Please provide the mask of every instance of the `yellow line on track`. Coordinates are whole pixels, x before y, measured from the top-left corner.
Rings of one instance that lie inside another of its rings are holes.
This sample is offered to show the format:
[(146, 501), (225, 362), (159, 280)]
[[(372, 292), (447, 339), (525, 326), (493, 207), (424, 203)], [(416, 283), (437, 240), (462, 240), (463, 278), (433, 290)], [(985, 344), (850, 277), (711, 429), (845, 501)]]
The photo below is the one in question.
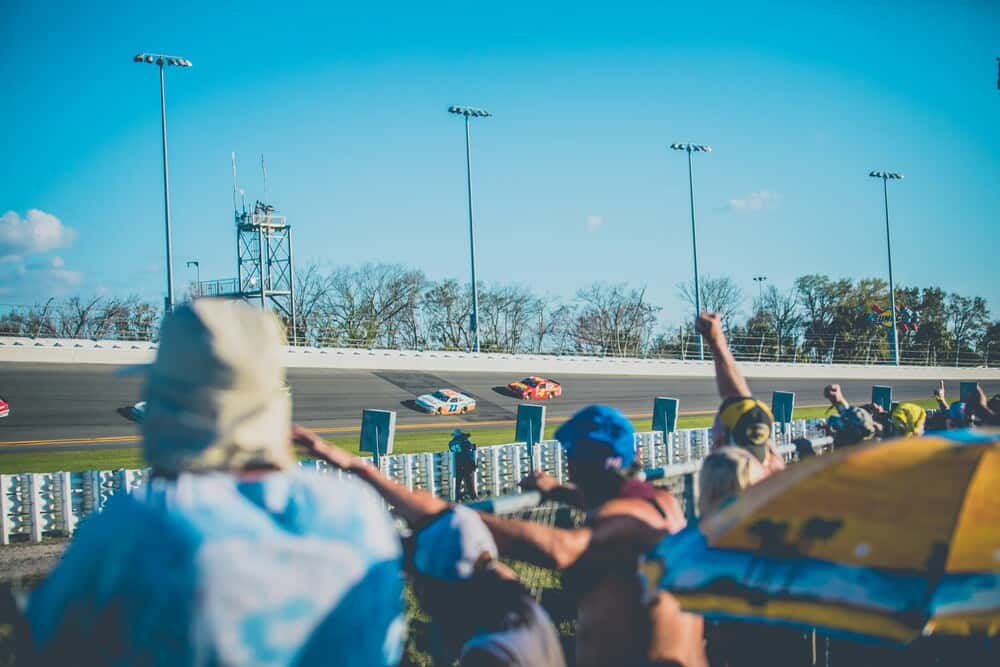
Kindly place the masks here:
[[(67, 444), (112, 443), (140, 442), (140, 437), (136, 435), (121, 435), (119, 436), (104, 436), (37, 440), (0, 441), (0, 447), (20, 446), (31, 447), (38, 447)], [(460, 427), (472, 429), (481, 426), (496, 426), (515, 423), (513, 419), (469, 422), (456, 421), (414, 424), (405, 424), (397, 426), (397, 431), (413, 431), (443, 429)], [(360, 432), (360, 426), (342, 426), (340, 427), (318, 427), (311, 429), (320, 434), (347, 434)], [(682, 411), (679, 416), (701, 416), (715, 414), (716, 410), (702, 410), (698, 411)], [(652, 417), (652, 413), (626, 414), (629, 419), (647, 419)], [(549, 423), (562, 423), (569, 417), (560, 417), (548, 420)], [(824, 404), (797, 406), (801, 408), (824, 407)]]

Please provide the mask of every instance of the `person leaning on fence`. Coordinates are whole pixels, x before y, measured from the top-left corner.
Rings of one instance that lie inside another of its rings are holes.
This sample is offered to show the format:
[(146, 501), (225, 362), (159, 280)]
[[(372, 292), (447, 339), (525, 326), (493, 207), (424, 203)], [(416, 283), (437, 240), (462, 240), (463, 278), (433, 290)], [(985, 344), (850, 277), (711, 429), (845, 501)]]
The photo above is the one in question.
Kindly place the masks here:
[(477, 467), (476, 456), (477, 446), (470, 440), (470, 435), (459, 428), (452, 430), (452, 438), (449, 444), (449, 450), (452, 454), (455, 466), (456, 490), (455, 498), (460, 501), (468, 499), (474, 499), (477, 495), (475, 480), (475, 475)]
[(717, 413), (712, 430), (712, 447), (716, 448), (730, 445), (735, 445), (748, 450), (762, 463), (768, 472), (780, 471), (785, 468), (783, 459), (774, 448), (772, 437), (774, 419), (770, 409), (766, 404), (753, 398), (748, 384), (740, 371), (730, 350), (722, 326), (721, 317), (715, 313), (701, 313), (696, 320), (696, 328), (710, 348), (713, 357), (717, 389), (723, 401)]
[(411, 491), (388, 478), (376, 468), (322, 440), (317, 434), (296, 426), (293, 432), (294, 440), (310, 457), (323, 460), (364, 480), (392, 506), (394, 512), (408, 523), (414, 533), (406, 542), (406, 569), (410, 573), (414, 592), (421, 606), (439, 624), (447, 656), (435, 656), (441, 664), (450, 664), (456, 655), (463, 667), (564, 667), (565, 661), (557, 632), (548, 615), (521, 584), (513, 571), (499, 561), (496, 543), (478, 514), (464, 506), (453, 506), (425, 491)]
[(533, 522), (482, 516), (496, 540), (502, 554), (537, 565), (563, 571), (563, 588), (577, 597), (576, 664), (582, 667), (613, 665), (705, 665), (702, 617), (682, 612), (673, 596), (661, 592), (650, 605), (643, 605), (637, 569), (639, 556), (666, 535), (680, 530), (687, 524), (679, 504), (667, 490), (659, 488), (631, 476), (635, 459), (635, 431), (627, 418), (615, 409), (604, 406), (590, 406), (577, 413), (556, 431), (555, 437), (564, 448), (573, 485), (560, 485), (547, 473), (538, 473), (524, 481), (527, 488), (537, 488), (546, 497), (570, 502), (588, 510), (585, 525), (574, 529), (562, 529)]
[(201, 299), (181, 307), (164, 319), (155, 361), (147, 370), (143, 393), (148, 408), (142, 427), (144, 457), (152, 467), (151, 479), (131, 493), (121, 493), (80, 526), (58, 567), (30, 598), (27, 613), (38, 663), (77, 665), (395, 665), (401, 658), (404, 639), (402, 549), (398, 535), (376, 494), (358, 480), (325, 477), (297, 469), (290, 441), (291, 400), (285, 391), (279, 327), (276, 318), (242, 302)]

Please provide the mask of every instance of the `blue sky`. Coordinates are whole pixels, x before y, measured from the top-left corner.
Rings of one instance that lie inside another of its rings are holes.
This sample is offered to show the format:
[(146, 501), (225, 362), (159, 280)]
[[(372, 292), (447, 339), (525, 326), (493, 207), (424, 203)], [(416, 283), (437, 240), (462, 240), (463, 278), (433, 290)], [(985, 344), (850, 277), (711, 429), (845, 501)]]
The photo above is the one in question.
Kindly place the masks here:
[(297, 263), (399, 262), (420, 267), (432, 278), (467, 278), (464, 141), (460, 119), (445, 113), (449, 103), (481, 105), (496, 114), (472, 127), (480, 280), (528, 282), (543, 292), (565, 297), (594, 280), (645, 286), (669, 323), (682, 318), (675, 285), (692, 275), (686, 161), (666, 146), (678, 140), (712, 144), (714, 152), (694, 157), (702, 274), (733, 276), (751, 297), (757, 273), (784, 290), (804, 272), (850, 277), (885, 275), (885, 251), (881, 184), (866, 175), (872, 169), (901, 170), (907, 179), (889, 185), (896, 283), (940, 286), (1000, 303), (1000, 282), (994, 277), (1000, 203), (1000, 107), (995, 58), (1000, 55), (1000, 7), (994, 3), (712, 3), (704, 9), (669, 3), (492, 3), (438, 3), (431, 10), (409, 3), (309, 8), (270, 4), (96, 3), (87, 7), (13, 1), (0, 7), (0, 77), (6, 92), (0, 115), (5, 137), (0, 178), (0, 304), (28, 303), (51, 294), (104, 292), (162, 299), (164, 258), (158, 83), (155, 68), (130, 62), (139, 51), (160, 51), (188, 57), (195, 67), (166, 72), (176, 276), (179, 285), (193, 276), (183, 262), (200, 260), (203, 280), (234, 274), (230, 152), (236, 150), (248, 199), (262, 196), (259, 155), (267, 156), (271, 199), (293, 224)]

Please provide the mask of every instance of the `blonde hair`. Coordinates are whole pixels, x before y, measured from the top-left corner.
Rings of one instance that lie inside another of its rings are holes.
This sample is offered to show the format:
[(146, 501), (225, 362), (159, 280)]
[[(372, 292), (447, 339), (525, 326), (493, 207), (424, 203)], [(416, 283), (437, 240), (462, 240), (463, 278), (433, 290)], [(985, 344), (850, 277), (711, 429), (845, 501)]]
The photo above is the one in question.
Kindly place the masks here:
[(700, 518), (705, 518), (720, 509), (725, 500), (738, 495), (761, 477), (761, 471), (755, 469), (761, 466), (751, 453), (740, 447), (727, 446), (717, 449), (704, 459), (699, 472), (698, 481), (698, 509)]

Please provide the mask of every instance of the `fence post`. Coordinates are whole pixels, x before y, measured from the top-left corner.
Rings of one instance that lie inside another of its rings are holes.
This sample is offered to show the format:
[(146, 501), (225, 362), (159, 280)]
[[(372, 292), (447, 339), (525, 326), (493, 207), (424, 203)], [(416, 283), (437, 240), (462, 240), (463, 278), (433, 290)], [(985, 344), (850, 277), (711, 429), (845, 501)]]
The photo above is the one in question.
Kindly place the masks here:
[(491, 477), (491, 484), (490, 493), (495, 496), (501, 494), (501, 473), (500, 469), (501, 465), (501, 446), (490, 447)]
[(434, 453), (428, 452), (422, 455), (425, 467), (425, 480), (428, 492), (433, 496), (438, 497), (435, 480), (434, 459)]
[(555, 476), (559, 484), (564, 483), (563, 464), (563, 452), (561, 443), (557, 443), (555, 447), (554, 456)]
[(61, 488), (61, 510), (63, 518), (63, 529), (67, 536), (72, 536), (75, 529), (76, 522), (76, 518), (73, 513), (73, 494), (71, 473), (65, 472), (61, 472), (59, 477)]
[(403, 472), (404, 480), (404, 484), (408, 490), (413, 490), (413, 454), (406, 454), (404, 457), (404, 468)]
[(43, 475), (38, 473), (31, 473), (27, 475), (29, 481), (30, 527), (31, 542), (38, 543), (42, 541), (41, 492), (41, 487), (43, 480)]
[(9, 517), (11, 510), (11, 503), (9, 497), (11, 486), (10, 475), (0, 474), (0, 545), (6, 545), (10, 543), (10, 532), (12, 527)]
[(685, 507), (685, 515), (689, 520), (694, 519), (697, 515), (698, 490), (697, 487), (697, 473), (686, 473), (683, 477), (683, 496)]
[(521, 464), (520, 455), (522, 446), (516, 445), (512, 445), (512, 472), (514, 488), (516, 489), (522, 477), (521, 470)]

